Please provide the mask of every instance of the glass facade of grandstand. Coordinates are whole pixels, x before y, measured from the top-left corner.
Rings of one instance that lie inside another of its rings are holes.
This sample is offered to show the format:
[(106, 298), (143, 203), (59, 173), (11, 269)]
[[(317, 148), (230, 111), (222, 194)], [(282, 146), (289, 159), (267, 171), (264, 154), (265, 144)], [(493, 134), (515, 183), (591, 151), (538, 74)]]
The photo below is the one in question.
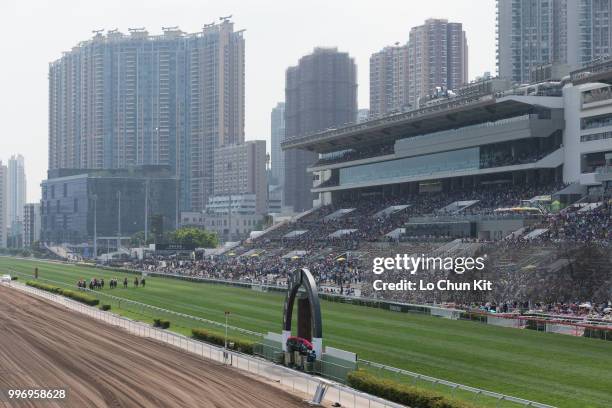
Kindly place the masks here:
[(585, 91), (582, 94), (582, 103), (585, 104), (600, 102), (612, 99), (612, 87), (608, 86)]
[(479, 147), (471, 148), (420, 156), (363, 165), (340, 169), (340, 185), (407, 177), (417, 176), (442, 172), (453, 171), (476, 170), (479, 168)]
[(593, 116), (581, 119), (581, 130), (593, 129), (603, 127), (612, 126), (612, 112), (607, 114)]
[(556, 132), (545, 138), (530, 138), (456, 150), (413, 157), (408, 157), (392, 160), (349, 167), (339, 168), (337, 177), (332, 177), (331, 182), (338, 180), (340, 186), (397, 179), (441, 174), (451, 172), (468, 172), (483, 169), (532, 163), (551, 153), (560, 147), (561, 139), (560, 133)]

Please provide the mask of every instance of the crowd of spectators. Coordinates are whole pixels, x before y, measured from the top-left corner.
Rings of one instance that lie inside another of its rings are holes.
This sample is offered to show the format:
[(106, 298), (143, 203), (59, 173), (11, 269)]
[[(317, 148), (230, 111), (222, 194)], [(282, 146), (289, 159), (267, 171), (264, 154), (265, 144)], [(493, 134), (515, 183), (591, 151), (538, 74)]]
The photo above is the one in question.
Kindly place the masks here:
[[(312, 257), (286, 258), (279, 256), (240, 256), (232, 257), (224, 256), (213, 259), (193, 260), (162, 257), (151, 257), (144, 260), (126, 262), (122, 265), (127, 268), (160, 273), (176, 274), (188, 277), (238, 281), (239, 282), (283, 287), (287, 285), (288, 276), (295, 268), (308, 267), (317, 281), (320, 292), (351, 296), (373, 296), (372, 291), (368, 287), (369, 271), (361, 258), (343, 258), (334, 252), (324, 257)], [(612, 305), (608, 302), (597, 303), (588, 301), (556, 302), (552, 303), (520, 301), (445, 302), (441, 299), (437, 299), (430, 293), (411, 293), (409, 299), (404, 292), (384, 294), (385, 299), (411, 303), (430, 304), (435, 301), (438, 306), (487, 313), (541, 315), (551, 318), (565, 318), (612, 321)], [(443, 276), (436, 271), (429, 279), (437, 279)], [(391, 281), (400, 276), (391, 276), (385, 277)], [(417, 250), (426, 251), (422, 245)]]
[(555, 150), (559, 146), (553, 145), (548, 148), (544, 149), (537, 148), (520, 151), (522, 152), (514, 153), (509, 148), (505, 151), (498, 151), (483, 155), (480, 158), (480, 168), (492, 168), (513, 165), (517, 165), (535, 162), (541, 159)]
[(607, 302), (603, 303), (572, 301), (574, 302), (562, 302), (546, 304), (547, 303), (535, 303), (527, 312), (531, 314), (536, 314), (540, 313), (548, 315), (563, 317), (585, 318), (592, 319), (600, 319), (612, 321), (612, 304)]
[(176, 259), (164, 257), (151, 257), (141, 260), (135, 260), (123, 263), (123, 267), (130, 269), (169, 274), (176, 274), (189, 277), (228, 280), (274, 286), (285, 286), (290, 273), (298, 268), (307, 267), (311, 272), (323, 292), (351, 295), (355, 294), (355, 288), (360, 286), (365, 271), (361, 266), (360, 259), (347, 257), (337, 253), (331, 253), (323, 257), (303, 255), (290, 257), (275, 255), (268, 256), (264, 253), (259, 253), (255, 255), (235, 256), (222, 256), (198, 260), (184, 259)]
[[(266, 285), (285, 286), (290, 273), (297, 268), (308, 267), (315, 277), (322, 292), (347, 295), (374, 296), (371, 285), (372, 248), (384, 247), (391, 254), (397, 253), (398, 249), (385, 240), (385, 235), (409, 221), (411, 217), (428, 215), (433, 217), (449, 215), (441, 209), (456, 201), (477, 200), (476, 204), (462, 210), (462, 214), (491, 214), (496, 208), (515, 206), (538, 195), (550, 194), (563, 186), (558, 184), (530, 186), (489, 185), (462, 191), (363, 197), (338, 201), (333, 205), (322, 207), (295, 221), (279, 227), (253, 240), (245, 241), (232, 253), (198, 260), (190, 259), (151, 257), (144, 260), (125, 262), (124, 267), (152, 272), (179, 274), (190, 277), (229, 280)], [(555, 297), (555, 283), (535, 275), (531, 268), (541, 264), (551, 264), (545, 256), (559, 257), (551, 252), (547, 255), (546, 248), (554, 250), (557, 241), (570, 241), (575, 243), (610, 242), (612, 238), (612, 216), (610, 203), (604, 203), (594, 210), (581, 212), (568, 210), (543, 217), (540, 224), (535, 224), (516, 237), (508, 237), (495, 242), (465, 239), (462, 244), (478, 244), (482, 250), (498, 257), (496, 281), (500, 284), (491, 298), (500, 299), (535, 299), (539, 296), (536, 288), (526, 294), (525, 286), (543, 282), (548, 295), (555, 299), (572, 299), (567, 295)], [(446, 293), (398, 292), (378, 294), (386, 299), (412, 303), (442, 302), (449, 301), (463, 309), (502, 313), (511, 313), (519, 310), (552, 315), (585, 316), (610, 319), (609, 305), (583, 302), (537, 303), (533, 304), (510, 301), (495, 302), (491, 301), (474, 302), (470, 299), (449, 299)], [(416, 253), (429, 254), (444, 243), (439, 240), (416, 239), (407, 245)], [(549, 231), (532, 241), (523, 237), (534, 228), (545, 228)], [(424, 277), (433, 281), (447, 277), (446, 271), (435, 271)], [(344, 235), (329, 237), (337, 230), (355, 230)], [(390, 273), (385, 277), (389, 281), (406, 277)], [(285, 236), (294, 231), (307, 231), (290, 237)], [(335, 214), (340, 209), (351, 210)], [(537, 246), (542, 254), (532, 249)], [(507, 269), (506, 264), (516, 266)]]
[(497, 209), (504, 207), (511, 207), (520, 206), (522, 201), (529, 200), (537, 196), (544, 195), (549, 195), (565, 186), (560, 183), (552, 183), (544, 185), (537, 185), (533, 184), (525, 185), (509, 185), (505, 184), (476, 189), (465, 195), (459, 195), (464, 199), (479, 201), (462, 212), (465, 214), (475, 214), (479, 215), (486, 214), (492, 214)]
[(612, 321), (612, 304), (608, 302), (597, 303), (588, 301), (582, 302), (578, 301), (549, 303), (541, 302), (535, 302), (531, 305), (529, 302), (509, 301), (497, 303), (495, 302), (480, 302), (457, 305), (453, 304), (452, 307), (470, 311), (478, 311), (488, 313), (508, 314), (541, 315), (550, 318), (566, 318), (588, 320), (597, 320)]
[[(258, 238), (252, 243), (253, 247), (273, 248), (281, 245), (286, 248), (310, 251), (331, 247), (347, 250), (356, 250), (364, 243), (376, 241), (388, 241), (386, 234), (405, 225), (412, 217), (421, 216), (439, 217), (452, 213), (456, 215), (474, 215), (493, 214), (495, 210), (501, 207), (519, 206), (521, 201), (530, 199), (538, 195), (549, 194), (563, 186), (559, 184), (535, 185), (520, 185), (512, 186), (504, 185), (485, 185), (478, 188), (446, 192), (361, 197), (357, 199), (338, 201), (333, 205), (326, 206), (296, 221), (288, 224)], [(473, 200), (478, 202), (458, 213), (443, 210), (451, 203), (466, 200)], [(332, 219), (326, 217), (339, 209), (354, 209), (348, 213)], [(356, 230), (338, 237), (330, 237), (333, 233), (342, 230)], [(391, 206), (408, 206), (398, 211), (383, 212)], [(307, 231), (298, 235), (284, 237), (293, 231)]]
[(577, 211), (565, 211), (549, 216), (546, 226), (549, 230), (547, 236), (550, 240), (570, 240), (576, 242), (589, 243), (600, 243), (609, 244), (612, 240), (612, 217), (611, 206), (609, 202), (605, 202), (600, 206), (592, 210), (583, 212)]

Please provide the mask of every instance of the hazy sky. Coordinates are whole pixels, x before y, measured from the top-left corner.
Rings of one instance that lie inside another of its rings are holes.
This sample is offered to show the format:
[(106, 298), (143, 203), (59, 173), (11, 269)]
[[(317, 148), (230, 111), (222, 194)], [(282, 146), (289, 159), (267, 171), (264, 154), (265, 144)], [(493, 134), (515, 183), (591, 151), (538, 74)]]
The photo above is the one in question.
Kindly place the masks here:
[(470, 80), (486, 71), (495, 72), (495, 0), (315, 0), (303, 1), (281, 0), (149, 0), (145, 1), (125, 0), (56, 0), (52, 1), (0, 0), (1, 49), (0, 78), (0, 159), (6, 162), (12, 153), (20, 153), (25, 156), (28, 182), (28, 201), (40, 199), (40, 181), (46, 177), (48, 122), (48, 64), (80, 41), (90, 39), (92, 30), (117, 28), (126, 34), (129, 27), (146, 27), (151, 34), (160, 34), (162, 26), (178, 26), (185, 32), (199, 32), (203, 24), (218, 21), (218, 17), (232, 14), (236, 29), (246, 29), (246, 139), (270, 139), (270, 109), (284, 99), (284, 75), (286, 67), (296, 64), (300, 56), (307, 54), (316, 46), (336, 46), (354, 57), (358, 67), (359, 107), (369, 107), (369, 54), (397, 41), (405, 44), (411, 27), (422, 24), (425, 19), (432, 17), (462, 22), (467, 35), (469, 51), (469, 74)]

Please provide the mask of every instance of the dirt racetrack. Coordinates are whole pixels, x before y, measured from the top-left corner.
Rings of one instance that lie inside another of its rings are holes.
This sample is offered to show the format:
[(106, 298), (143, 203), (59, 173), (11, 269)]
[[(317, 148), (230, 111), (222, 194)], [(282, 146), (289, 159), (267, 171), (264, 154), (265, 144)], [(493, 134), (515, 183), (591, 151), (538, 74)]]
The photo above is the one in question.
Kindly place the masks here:
[(0, 392), (12, 388), (64, 388), (68, 389), (68, 398), (64, 401), (22, 401), (9, 403), (7, 399), (0, 397), (0, 407), (152, 407), (267, 407), (301, 407), (308, 406), (299, 399), (273, 386), (245, 376), (238, 371), (160, 343), (128, 334), (122, 330), (67, 310), (57, 305), (0, 285)]

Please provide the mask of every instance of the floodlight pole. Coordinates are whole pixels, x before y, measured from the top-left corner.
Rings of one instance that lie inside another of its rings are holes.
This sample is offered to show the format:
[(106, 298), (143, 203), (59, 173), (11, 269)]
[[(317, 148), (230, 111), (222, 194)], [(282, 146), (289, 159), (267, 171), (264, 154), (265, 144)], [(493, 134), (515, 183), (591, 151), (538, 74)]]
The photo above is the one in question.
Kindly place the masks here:
[(228, 321), (230, 313), (229, 311), (226, 311), (224, 312), (225, 316), (225, 332), (224, 347), (226, 351), (227, 349), (227, 345), (228, 345), (227, 341), (228, 333)]
[(117, 252), (121, 251), (120, 250), (121, 242), (121, 190), (117, 191), (118, 203), (118, 228), (117, 247)]
[(175, 205), (175, 229), (179, 229), (180, 217), (180, 197), (179, 199), (180, 193), (180, 179), (177, 175), (176, 180), (176, 184)]
[(94, 260), (98, 259), (97, 258), (97, 195), (93, 194), (91, 198), (92, 198), (94, 206), (94, 211), (93, 230), (93, 244)]
[(149, 192), (149, 181), (148, 177), (145, 181), (145, 204), (144, 225), (144, 242), (143, 246), (145, 246), (146, 247), (148, 239), (148, 216), (149, 210), (148, 211)]
[(232, 241), (232, 236), (233, 238), (232, 229), (232, 196), (230, 193), (229, 198), (228, 214), (229, 216), (229, 230), (228, 239), (231, 243)]

